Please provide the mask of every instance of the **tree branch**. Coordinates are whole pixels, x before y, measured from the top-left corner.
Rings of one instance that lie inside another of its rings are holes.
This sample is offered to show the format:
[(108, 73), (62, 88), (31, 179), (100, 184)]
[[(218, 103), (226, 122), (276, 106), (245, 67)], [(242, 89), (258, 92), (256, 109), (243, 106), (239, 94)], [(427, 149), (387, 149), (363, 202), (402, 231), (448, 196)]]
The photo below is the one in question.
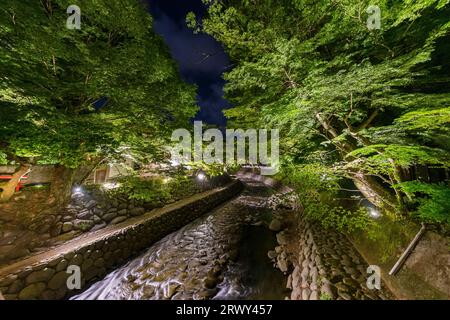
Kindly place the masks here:
[(362, 124), (357, 127), (355, 131), (357, 132), (362, 130), (366, 128), (367, 126), (371, 124), (371, 123), (375, 118), (378, 114), (379, 113), (379, 109), (376, 109)]

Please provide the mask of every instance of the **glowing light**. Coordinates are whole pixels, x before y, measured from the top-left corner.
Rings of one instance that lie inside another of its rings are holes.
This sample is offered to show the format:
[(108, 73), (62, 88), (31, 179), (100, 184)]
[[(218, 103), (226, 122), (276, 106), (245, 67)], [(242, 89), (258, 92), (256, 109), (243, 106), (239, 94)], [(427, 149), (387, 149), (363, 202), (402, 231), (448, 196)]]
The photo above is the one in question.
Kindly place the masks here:
[(201, 172), (197, 174), (197, 179), (201, 181), (204, 181), (206, 179), (206, 175), (203, 173)]
[(174, 166), (175, 167), (180, 165), (180, 162), (179, 161), (175, 159), (171, 159), (170, 162), (171, 166)]
[(381, 213), (379, 211), (372, 207), (368, 207), (369, 216), (375, 219), (380, 217), (381, 215)]
[(82, 187), (78, 186), (74, 188), (74, 193), (77, 194), (82, 194), (83, 192), (83, 191)]
[(166, 184), (172, 180), (171, 178), (165, 178), (161, 181), (165, 184)]

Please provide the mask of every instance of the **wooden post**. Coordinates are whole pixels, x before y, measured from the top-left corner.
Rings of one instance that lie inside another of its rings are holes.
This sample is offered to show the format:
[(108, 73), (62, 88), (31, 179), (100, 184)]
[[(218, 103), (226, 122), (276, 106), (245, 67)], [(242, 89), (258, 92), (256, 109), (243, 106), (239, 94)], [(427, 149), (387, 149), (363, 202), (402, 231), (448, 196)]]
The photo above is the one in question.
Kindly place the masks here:
[(415, 247), (426, 230), (426, 228), (424, 224), (423, 223), (421, 228), (409, 245), (392, 268), (389, 273), (389, 275), (394, 275), (398, 272), (405, 262)]

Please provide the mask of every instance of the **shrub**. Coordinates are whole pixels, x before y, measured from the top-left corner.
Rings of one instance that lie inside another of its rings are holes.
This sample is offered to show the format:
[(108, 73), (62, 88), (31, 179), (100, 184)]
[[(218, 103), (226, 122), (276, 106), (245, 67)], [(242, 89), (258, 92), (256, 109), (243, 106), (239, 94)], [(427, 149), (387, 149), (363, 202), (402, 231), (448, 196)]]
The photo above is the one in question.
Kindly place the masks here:
[(430, 184), (417, 181), (402, 182), (399, 187), (405, 191), (416, 196), (413, 200), (411, 204), (414, 208), (411, 214), (414, 217), (429, 223), (441, 223), (450, 225), (450, 188), (444, 184)]
[(362, 207), (354, 210), (350, 210), (340, 206), (336, 198), (341, 188), (339, 184), (340, 179), (331, 169), (318, 164), (309, 164), (307, 165), (291, 165), (283, 166), (279, 175), (281, 179), (295, 190), (303, 207), (306, 218), (319, 222), (323, 227), (336, 229), (345, 232), (351, 232), (357, 230), (369, 229), (370, 225), (375, 222), (368, 217), (367, 209)]
[(118, 196), (116, 195), (126, 196), (127, 198), (153, 204), (157, 206), (189, 196), (199, 191), (199, 190), (190, 176), (175, 175), (174, 177), (162, 177), (147, 179), (143, 179), (137, 176), (130, 176), (119, 179), (120, 187), (109, 191), (110, 196)]

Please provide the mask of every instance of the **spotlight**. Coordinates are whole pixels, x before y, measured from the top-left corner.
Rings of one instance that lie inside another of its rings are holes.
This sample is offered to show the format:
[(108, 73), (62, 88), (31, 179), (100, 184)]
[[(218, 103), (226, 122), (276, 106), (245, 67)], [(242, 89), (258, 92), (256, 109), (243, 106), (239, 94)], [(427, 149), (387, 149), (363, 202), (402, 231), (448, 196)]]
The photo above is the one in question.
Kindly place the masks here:
[(201, 181), (204, 181), (206, 179), (206, 175), (203, 173), (201, 172), (197, 174), (197, 179)]
[(375, 219), (379, 218), (381, 215), (381, 213), (379, 211), (372, 207), (368, 207), (369, 216)]

